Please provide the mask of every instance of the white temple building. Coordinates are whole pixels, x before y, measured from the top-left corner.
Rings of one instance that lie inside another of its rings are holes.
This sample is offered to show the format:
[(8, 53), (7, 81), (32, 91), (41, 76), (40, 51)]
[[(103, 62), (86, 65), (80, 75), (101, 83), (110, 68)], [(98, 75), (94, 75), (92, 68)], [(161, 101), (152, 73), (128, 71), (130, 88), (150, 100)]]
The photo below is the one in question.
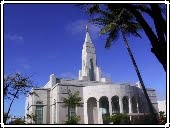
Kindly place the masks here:
[[(89, 34), (88, 28), (86, 26), (86, 33), (85, 40), (83, 45), (82, 54), (82, 68), (79, 72), (79, 79), (75, 80), (71, 80), (61, 79), (57, 78), (54, 74), (50, 75), (50, 78), (46, 85), (40, 88), (33, 88), (30, 92), (26, 99), (25, 108), (25, 114), (32, 114), (36, 115), (36, 120), (35, 122), (30, 119), (26, 119), (26, 121), (38, 124), (61, 124), (67, 121), (68, 108), (63, 106), (63, 97), (68, 97), (68, 91), (71, 91), (73, 93), (79, 91), (79, 96), (82, 97), (82, 101), (83, 107), (78, 107), (69, 111), (69, 113), (78, 115), (82, 118), (79, 123), (84, 124), (104, 124), (108, 123), (103, 120), (106, 115), (111, 115), (114, 113), (126, 113), (129, 115), (138, 115), (145, 114), (149, 113), (148, 105), (139, 82), (133, 84), (125, 83), (114, 83), (109, 79), (102, 77), (102, 73), (100, 69), (96, 63), (96, 54), (94, 44), (93, 44)], [(147, 88), (148, 95), (156, 111), (158, 112), (158, 107), (156, 95), (154, 89)]]
[(158, 105), (159, 112), (160, 111), (166, 112), (164, 113), (167, 114), (166, 110), (167, 112), (166, 107), (166, 100), (161, 100), (163, 101), (157, 101)]

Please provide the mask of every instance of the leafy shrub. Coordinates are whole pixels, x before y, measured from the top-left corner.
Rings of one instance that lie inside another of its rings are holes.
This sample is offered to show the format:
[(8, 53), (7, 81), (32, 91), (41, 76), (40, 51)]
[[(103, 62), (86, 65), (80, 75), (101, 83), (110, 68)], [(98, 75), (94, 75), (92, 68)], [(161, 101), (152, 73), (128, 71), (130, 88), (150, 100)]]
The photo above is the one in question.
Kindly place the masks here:
[(67, 122), (66, 120), (64, 124), (78, 124), (78, 123), (80, 120), (80, 116), (74, 115), (76, 116), (71, 116), (69, 120)]
[(165, 124), (166, 122), (166, 116), (164, 111), (160, 111), (159, 114), (159, 124)]
[(110, 116), (107, 116), (103, 119), (110, 122), (114, 124), (118, 124), (127, 123), (125, 124), (129, 123), (129, 119), (127, 115), (126, 114), (119, 113), (115, 114), (114, 114)]

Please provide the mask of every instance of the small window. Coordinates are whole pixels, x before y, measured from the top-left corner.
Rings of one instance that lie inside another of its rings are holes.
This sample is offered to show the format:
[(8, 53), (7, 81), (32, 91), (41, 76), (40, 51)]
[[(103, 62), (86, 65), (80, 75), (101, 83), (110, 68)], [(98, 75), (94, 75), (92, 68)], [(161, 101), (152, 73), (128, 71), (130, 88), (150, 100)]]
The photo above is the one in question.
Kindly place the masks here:
[(71, 117), (76, 115), (76, 108), (70, 108), (70, 112), (69, 110), (70, 114), (70, 118)]
[(27, 105), (27, 111), (29, 108), (29, 101)]
[(36, 108), (35, 112), (36, 118), (35, 123), (38, 124), (42, 124), (43, 122), (43, 102), (41, 101), (37, 101), (36, 104)]

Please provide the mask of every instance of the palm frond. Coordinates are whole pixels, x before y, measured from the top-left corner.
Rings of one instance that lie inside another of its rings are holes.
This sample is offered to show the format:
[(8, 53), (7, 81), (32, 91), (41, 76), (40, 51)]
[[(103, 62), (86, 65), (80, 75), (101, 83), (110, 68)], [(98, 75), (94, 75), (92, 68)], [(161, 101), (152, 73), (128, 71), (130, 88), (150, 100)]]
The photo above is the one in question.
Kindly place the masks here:
[(109, 36), (108, 36), (106, 41), (105, 48), (110, 48), (113, 42), (117, 40), (119, 35), (118, 31), (119, 30), (116, 29), (112, 30), (109, 34)]
[(138, 32), (141, 28), (141, 26), (137, 23), (136, 23), (133, 15), (129, 11), (124, 8), (125, 5), (117, 4), (93, 4), (87, 9), (95, 18), (90, 19), (90, 22), (96, 25), (102, 26), (102, 28), (99, 33), (108, 35), (105, 46), (107, 48), (109, 48), (113, 42), (114, 41), (116, 40), (119, 34), (119, 31), (123, 31), (126, 36), (133, 35), (139, 37), (141, 37), (139, 33)]
[(113, 31), (114, 33), (116, 29), (117, 30), (118, 27), (116, 23), (113, 22), (105, 26), (101, 29), (99, 33), (104, 34), (109, 33), (110, 31), (110, 34), (112, 30), (112, 34), (114, 34)]
[(133, 22), (127, 22), (125, 25), (124, 23), (122, 29), (126, 35), (131, 35), (129, 34), (136, 36), (137, 37), (141, 37), (139, 33), (137, 31), (141, 29), (141, 27), (139, 23)]
[(85, 12), (88, 14), (92, 15), (96, 13), (99, 13), (97, 12), (101, 9), (99, 9), (99, 4), (89, 4), (90, 6), (89, 8), (88, 6)]

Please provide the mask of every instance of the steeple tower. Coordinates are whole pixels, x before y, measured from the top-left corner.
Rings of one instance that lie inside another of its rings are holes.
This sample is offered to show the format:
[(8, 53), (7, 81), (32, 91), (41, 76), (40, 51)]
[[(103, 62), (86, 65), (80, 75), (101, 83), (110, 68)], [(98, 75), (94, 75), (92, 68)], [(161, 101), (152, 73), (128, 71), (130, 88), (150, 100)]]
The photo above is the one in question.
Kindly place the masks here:
[(86, 24), (86, 32), (88, 32), (88, 26)]
[(89, 30), (88, 26), (86, 26), (86, 33), (85, 40), (83, 45), (82, 54), (82, 70), (79, 71), (79, 80), (86, 80), (95, 81), (99, 81), (100, 77), (101, 77), (100, 70), (97, 66), (96, 63), (96, 56), (95, 49), (90, 37)]
[(86, 27), (86, 33), (85, 42), (93, 43), (92, 42), (89, 34), (89, 30), (87, 25)]

